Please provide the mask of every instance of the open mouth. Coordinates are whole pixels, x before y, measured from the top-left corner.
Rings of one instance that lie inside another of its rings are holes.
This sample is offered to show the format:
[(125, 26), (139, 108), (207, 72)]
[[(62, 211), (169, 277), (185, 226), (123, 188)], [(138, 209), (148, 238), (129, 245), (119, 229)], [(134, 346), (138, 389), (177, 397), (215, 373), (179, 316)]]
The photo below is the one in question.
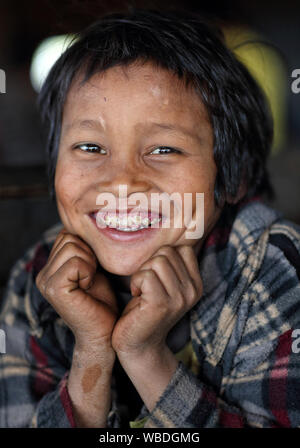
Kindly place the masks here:
[(105, 211), (98, 211), (91, 212), (91, 217), (95, 220), (99, 228), (108, 228), (117, 230), (121, 232), (136, 232), (144, 229), (153, 228), (158, 228), (159, 224), (162, 220), (162, 216), (156, 213), (150, 212), (141, 212), (132, 214), (128, 213), (120, 212), (120, 213)]

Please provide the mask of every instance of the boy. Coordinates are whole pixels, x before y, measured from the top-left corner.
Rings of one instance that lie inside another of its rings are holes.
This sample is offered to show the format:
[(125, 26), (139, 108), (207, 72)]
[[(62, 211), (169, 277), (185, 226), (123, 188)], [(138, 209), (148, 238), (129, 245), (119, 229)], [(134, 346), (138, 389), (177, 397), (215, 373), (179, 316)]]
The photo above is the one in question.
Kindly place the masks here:
[[(50, 182), (62, 222), (44, 234), (43, 238), (13, 268), (2, 306), (0, 327), (6, 331), (7, 353), (1, 356), (1, 426), (68, 427), (257, 427), (300, 426), (299, 384), (300, 364), (293, 342), (293, 331), (300, 328), (299, 229), (261, 202), (260, 195), (271, 190), (265, 166), (272, 135), (270, 119), (262, 93), (247, 71), (223, 44), (220, 33), (197, 18), (181, 14), (138, 10), (125, 15), (108, 15), (84, 31), (55, 64), (42, 89), (39, 102), (49, 125), (48, 149)], [(190, 214), (181, 226), (175, 225), (180, 201), (185, 203), (185, 193), (191, 194)], [(170, 213), (148, 204), (156, 193), (172, 197)], [(204, 225), (203, 234), (187, 239), (187, 230), (201, 219)], [(139, 210), (121, 202), (137, 196), (148, 200)], [(107, 208), (99, 196), (115, 200), (114, 207)], [(204, 193), (204, 207), (200, 211), (195, 196)]]

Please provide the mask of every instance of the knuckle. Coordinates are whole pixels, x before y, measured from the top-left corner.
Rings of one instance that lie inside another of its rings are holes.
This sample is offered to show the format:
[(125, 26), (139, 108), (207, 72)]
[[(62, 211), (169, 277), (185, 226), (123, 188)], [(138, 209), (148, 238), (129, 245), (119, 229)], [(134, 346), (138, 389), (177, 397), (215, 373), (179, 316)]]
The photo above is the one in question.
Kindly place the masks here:
[(160, 315), (166, 316), (170, 314), (170, 310), (168, 305), (165, 301), (161, 301), (159, 305), (159, 309)]
[(194, 302), (198, 297), (198, 293), (196, 288), (194, 284), (192, 283), (190, 283), (188, 287), (188, 300), (192, 302)]
[(187, 255), (192, 254), (194, 253), (193, 250), (192, 246), (186, 245), (182, 245), (177, 248), (179, 249), (177, 249), (179, 253), (183, 256), (189, 256)]
[(159, 268), (164, 264), (166, 263), (167, 259), (167, 257), (165, 255), (161, 254), (159, 255), (158, 255), (153, 259), (152, 264), (153, 267), (157, 267)]
[(145, 270), (144, 273), (144, 278), (148, 280), (152, 280), (155, 276), (155, 274), (153, 270), (151, 269), (147, 269), (149, 270)]
[(49, 280), (48, 281), (44, 283), (43, 288), (43, 292), (46, 298), (51, 299), (55, 297), (56, 293), (56, 288), (54, 283)]
[(66, 251), (71, 251), (78, 250), (78, 247), (74, 241), (69, 241), (71, 240), (64, 242), (63, 249)]
[(157, 253), (159, 255), (168, 256), (173, 253), (173, 248), (169, 246), (162, 246)]
[(178, 290), (177, 292), (176, 303), (175, 307), (176, 306), (178, 310), (182, 309), (184, 307), (186, 302), (185, 297), (182, 291)]
[(38, 272), (38, 273), (35, 280), (35, 283), (38, 289), (42, 292), (43, 292), (45, 281), (44, 271), (43, 269)]

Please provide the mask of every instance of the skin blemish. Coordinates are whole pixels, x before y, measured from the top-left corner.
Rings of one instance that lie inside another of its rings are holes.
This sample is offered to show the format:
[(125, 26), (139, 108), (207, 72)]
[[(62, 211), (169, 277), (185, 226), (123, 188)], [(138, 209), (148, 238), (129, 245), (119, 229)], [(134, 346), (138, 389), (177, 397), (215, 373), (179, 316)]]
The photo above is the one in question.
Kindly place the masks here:
[(84, 393), (89, 393), (95, 386), (98, 380), (101, 375), (102, 371), (101, 367), (97, 364), (91, 366), (86, 369), (82, 378), (81, 383), (82, 389)]
[[(155, 87), (150, 87), (150, 90), (152, 94), (155, 98), (159, 98), (162, 94), (162, 91), (160, 87), (158, 86), (153, 86)], [(161, 101), (162, 105), (168, 105), (169, 103), (169, 99), (167, 97), (163, 97)]]
[(161, 92), (161, 90), (159, 86), (154, 86), (156, 87), (151, 87), (150, 90), (152, 92), (153, 96), (158, 97), (160, 96)]
[(106, 129), (106, 125), (105, 120), (101, 117), (103, 116), (99, 116), (99, 120), (104, 131)]
[(104, 99), (105, 103), (107, 100), (107, 98), (105, 96)]

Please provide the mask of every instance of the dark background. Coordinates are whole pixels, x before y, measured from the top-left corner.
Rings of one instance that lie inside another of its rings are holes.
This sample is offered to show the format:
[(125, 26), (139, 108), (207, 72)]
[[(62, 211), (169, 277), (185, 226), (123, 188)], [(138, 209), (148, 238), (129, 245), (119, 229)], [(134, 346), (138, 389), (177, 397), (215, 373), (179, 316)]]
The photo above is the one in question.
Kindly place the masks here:
[(245, 25), (258, 32), (283, 55), (286, 71), (287, 130), (285, 143), (280, 152), (270, 158), (269, 169), (277, 197), (271, 204), (283, 212), (286, 217), (300, 223), (300, 94), (293, 94), (290, 87), (292, 80), (291, 71), (300, 67), (300, 1), (287, 0), (276, 3), (267, 0), (229, 1), (137, 1), (131, 2), (112, 0), (107, 1), (77, 0), (72, 1), (30, 0), (19, 2), (12, 0), (0, 0), (0, 68), (6, 71), (6, 94), (0, 94), (0, 286), (0, 296), (13, 263), (21, 256), (28, 247), (37, 241), (43, 231), (59, 220), (55, 205), (49, 199), (45, 169), (45, 155), (41, 128), (36, 108), (36, 95), (29, 80), (29, 70), (32, 55), (37, 46), (44, 38), (53, 35), (76, 32), (103, 14), (125, 10), (128, 4), (139, 7), (162, 9), (177, 7), (211, 15), (223, 24)]

